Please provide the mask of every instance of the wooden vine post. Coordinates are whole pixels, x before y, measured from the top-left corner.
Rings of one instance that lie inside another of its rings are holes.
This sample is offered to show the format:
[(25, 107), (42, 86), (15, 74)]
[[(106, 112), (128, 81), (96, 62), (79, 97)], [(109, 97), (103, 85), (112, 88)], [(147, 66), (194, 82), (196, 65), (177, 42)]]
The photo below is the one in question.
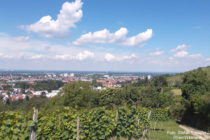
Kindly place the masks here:
[(77, 117), (77, 135), (76, 140), (80, 140), (80, 119), (81, 118)]
[[(148, 129), (145, 129), (143, 132), (143, 136), (141, 137), (145, 138), (146, 132), (147, 134)], [(149, 111), (148, 114), (147, 119), (150, 120), (151, 114), (153, 112)]]
[(30, 126), (31, 132), (30, 136), (30, 140), (36, 140), (36, 133), (37, 125), (36, 127), (38, 120), (38, 109), (34, 108), (33, 109), (33, 121)]
[[(115, 119), (116, 125), (117, 125), (119, 117), (119, 114), (117, 109), (116, 108), (116, 112)], [(115, 140), (119, 139), (118, 136), (115, 136), (114, 139)]]

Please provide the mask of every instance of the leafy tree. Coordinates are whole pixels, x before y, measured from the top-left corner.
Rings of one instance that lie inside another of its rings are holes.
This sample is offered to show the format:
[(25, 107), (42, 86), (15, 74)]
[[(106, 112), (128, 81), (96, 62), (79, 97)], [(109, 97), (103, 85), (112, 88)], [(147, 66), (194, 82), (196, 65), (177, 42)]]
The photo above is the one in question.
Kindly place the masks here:
[(207, 77), (207, 73), (202, 70), (203, 69), (197, 69), (199, 70), (189, 72), (184, 75), (182, 87), (181, 86), (182, 92), (184, 94), (182, 94), (184, 98), (189, 99), (191, 95), (195, 94), (199, 94), (200, 95), (204, 94), (208, 91), (209, 91), (210, 86), (210, 82), (208, 78)]
[(32, 86), (26, 82), (17, 82), (15, 85), (16, 88), (21, 88), (19, 89), (25, 90), (29, 88), (30, 87)]
[(183, 116), (184, 116), (184, 114), (189, 106), (189, 101), (188, 101), (181, 96), (175, 96), (172, 104), (170, 108), (170, 113), (173, 119), (178, 120), (176, 121), (181, 121)]
[(102, 86), (102, 84), (97, 82), (95, 79), (92, 81), (92, 85), (95, 87)]
[(153, 81), (152, 81), (154, 86), (159, 87), (163, 87), (168, 85), (167, 81), (165, 76), (156, 76), (158, 77), (154, 77)]
[(49, 92), (53, 91), (51, 90), (56, 90), (63, 86), (65, 84), (61, 81), (53, 80), (48, 80), (46, 81), (38, 81), (34, 84), (36, 85), (31, 86), (36, 90), (47, 90)]
[(3, 90), (12, 91), (13, 91), (13, 89), (11, 85), (4, 85), (3, 88)]
[(103, 90), (99, 92), (100, 97), (99, 102), (100, 106), (112, 106), (112, 107), (116, 105), (121, 105), (123, 101), (123, 98), (121, 97), (122, 95), (122, 89), (110, 88)]
[(63, 104), (64, 106), (79, 107), (87, 107), (92, 105), (92, 102), (93, 98), (97, 98), (95, 92), (96, 91), (93, 91), (90, 83), (88, 82), (72, 82), (74, 83), (70, 83), (64, 86), (63, 89), (62, 93), (63, 95)]
[(136, 83), (132, 84), (135, 86), (145, 86), (150, 85), (150, 81), (147, 76), (146, 78), (142, 79), (139, 78)]

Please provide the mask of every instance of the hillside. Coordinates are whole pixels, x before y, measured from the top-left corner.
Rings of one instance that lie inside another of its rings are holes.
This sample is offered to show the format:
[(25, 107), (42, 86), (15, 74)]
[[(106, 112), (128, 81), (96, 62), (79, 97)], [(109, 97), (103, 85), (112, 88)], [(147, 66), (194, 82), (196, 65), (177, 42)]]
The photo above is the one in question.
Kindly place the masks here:
[[(188, 72), (184, 72), (184, 73), (182, 73), (174, 75), (167, 77), (167, 83), (168, 81), (169, 85), (173, 85), (177, 83), (181, 83), (182, 81), (182, 79), (185, 73), (187, 73)], [(202, 70), (207, 73), (207, 76), (209, 80), (210, 78), (210, 66), (206, 67), (201, 67)], [(199, 69), (201, 68), (196, 69), (192, 70), (193, 71), (197, 71)], [(190, 72), (192, 71), (187, 71)]]

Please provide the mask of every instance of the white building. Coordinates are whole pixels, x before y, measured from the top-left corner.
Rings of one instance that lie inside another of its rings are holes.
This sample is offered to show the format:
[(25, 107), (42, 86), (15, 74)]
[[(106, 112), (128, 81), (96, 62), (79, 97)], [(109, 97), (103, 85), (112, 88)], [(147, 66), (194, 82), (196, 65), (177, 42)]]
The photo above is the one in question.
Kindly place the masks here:
[(149, 80), (153, 77), (150, 75), (147, 76), (148, 80)]
[(46, 91), (35, 91), (31, 92), (35, 95), (39, 96), (44, 92), (47, 94), (48, 94), (48, 91), (44, 90)]
[(50, 98), (55, 96), (61, 91), (59, 90), (52, 90), (51, 92), (46, 94), (46, 97)]

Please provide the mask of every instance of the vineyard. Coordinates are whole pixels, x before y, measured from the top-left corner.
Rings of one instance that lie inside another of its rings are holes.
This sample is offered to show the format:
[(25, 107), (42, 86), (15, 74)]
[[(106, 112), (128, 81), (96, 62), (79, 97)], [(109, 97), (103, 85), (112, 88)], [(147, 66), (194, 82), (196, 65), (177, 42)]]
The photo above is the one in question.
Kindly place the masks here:
[(38, 117), (38, 122), (32, 122), (32, 113), (24, 114), (20, 112), (0, 112), (0, 139), (11, 140), (20, 140), (29, 139), (30, 132), (33, 130), (35, 131), (38, 140), (43, 140), (50, 139), (55, 140), (59, 139), (66, 140), (77, 140), (75, 139), (84, 140), (106, 140), (110, 138), (116, 138), (123, 137), (129, 139), (134, 138), (138, 139), (145, 136), (147, 131), (150, 127), (151, 121), (163, 121), (169, 119), (167, 109), (159, 109), (151, 110), (146, 108), (126, 107), (120, 107), (114, 110), (110, 110), (103, 108), (97, 108), (89, 110), (76, 110), (71, 108), (65, 107), (65, 108), (46, 114), (40, 111)]

